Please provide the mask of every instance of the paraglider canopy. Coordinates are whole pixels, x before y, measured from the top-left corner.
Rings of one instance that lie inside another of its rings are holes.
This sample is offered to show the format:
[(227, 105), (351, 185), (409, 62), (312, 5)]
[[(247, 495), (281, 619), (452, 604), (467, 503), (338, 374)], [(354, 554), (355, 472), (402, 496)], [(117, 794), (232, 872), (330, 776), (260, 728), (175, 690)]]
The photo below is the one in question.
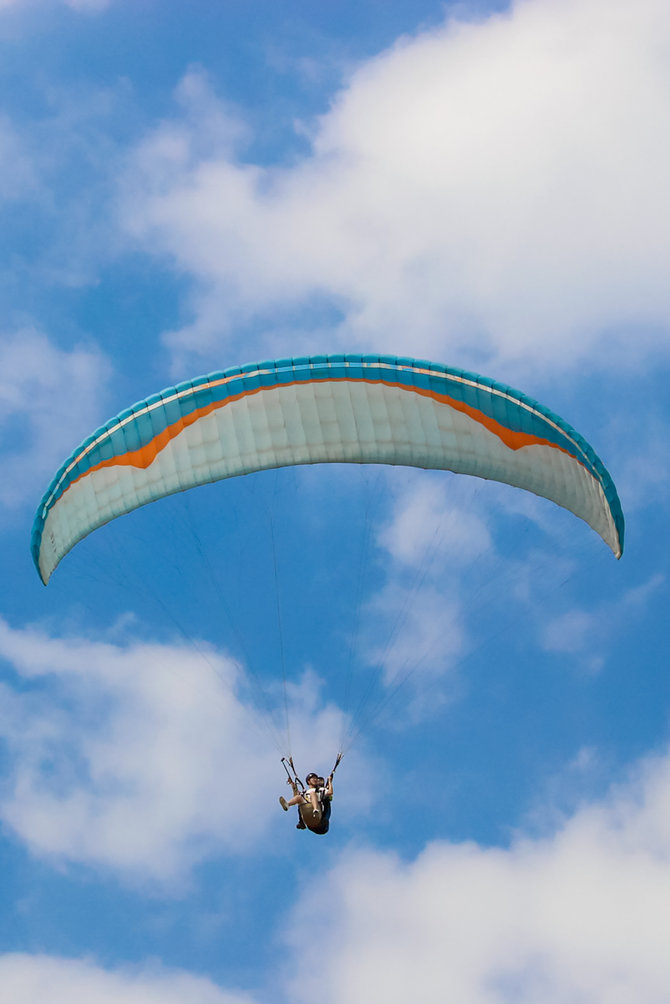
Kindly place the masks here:
[(620, 558), (623, 547), (624, 519), (613, 480), (590, 445), (565, 421), (532, 399), (490, 379), (436, 363), (392, 356), (331, 355), (276, 360), (233, 368), (177, 385), (141, 401), (106, 423), (78, 447), (57, 471), (36, 513), (32, 536), (32, 554), (45, 585), (62, 557), (88, 533), (116, 517), (166, 495), (225, 478), (276, 467), (332, 462), (371, 463), (442, 469), (504, 482), (546, 497), (585, 520)]

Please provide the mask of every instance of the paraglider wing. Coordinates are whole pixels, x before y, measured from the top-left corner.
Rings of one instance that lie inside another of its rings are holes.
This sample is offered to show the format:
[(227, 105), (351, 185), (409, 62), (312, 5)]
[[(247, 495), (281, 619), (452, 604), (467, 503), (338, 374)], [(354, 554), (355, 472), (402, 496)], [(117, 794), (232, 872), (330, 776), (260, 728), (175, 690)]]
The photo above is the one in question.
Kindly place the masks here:
[(376, 463), (443, 469), (508, 483), (552, 500), (586, 521), (619, 557), (622, 553), (624, 521), (614, 482), (589, 444), (558, 416), (523, 394), (481, 376), (429, 362), (386, 356), (331, 355), (278, 360), (229, 369), (163, 391), (119, 414), (80, 445), (57, 472), (38, 509), (32, 535), (32, 554), (44, 584), (64, 555), (88, 533), (112, 519), (156, 499), (201, 484), (268, 468), (328, 462)]

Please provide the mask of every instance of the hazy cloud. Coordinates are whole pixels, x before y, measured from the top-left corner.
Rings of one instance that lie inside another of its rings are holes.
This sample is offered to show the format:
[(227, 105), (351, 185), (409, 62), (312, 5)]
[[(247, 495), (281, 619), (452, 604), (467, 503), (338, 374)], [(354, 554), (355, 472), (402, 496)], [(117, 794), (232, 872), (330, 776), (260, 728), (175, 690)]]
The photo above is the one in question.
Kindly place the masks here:
[[(111, 4), (114, 0), (62, 0), (60, 1), (73, 10), (86, 13), (102, 11)], [(27, 8), (40, 6), (46, 0), (0, 0), (0, 10), (7, 8), (12, 8), (14, 9), (22, 7)]]
[(0, 425), (3, 447), (1, 451), (4, 473), (0, 487), (0, 505), (15, 506), (29, 497), (39, 497), (57, 467), (80, 441), (95, 428), (103, 417), (100, 408), (105, 399), (109, 363), (97, 348), (82, 346), (66, 349), (58, 347), (39, 331), (27, 328), (0, 336)]
[(451, 565), (475, 561), (492, 548), (490, 532), (485, 520), (474, 504), (476, 493), (471, 478), (464, 482), (462, 478), (446, 476), (441, 471), (439, 479), (430, 479), (425, 475), (412, 480), (407, 490), (397, 493), (391, 518), (378, 532), (378, 543), (398, 562), (415, 567), (420, 566), (427, 558), (440, 564), (446, 558)]
[(39, 186), (32, 155), (14, 125), (6, 115), (0, 115), (0, 202), (18, 200), (30, 195), (34, 195)]
[(581, 656), (591, 670), (599, 670), (603, 663), (603, 654), (612, 644), (623, 624), (627, 624), (644, 616), (650, 603), (658, 592), (666, 586), (665, 574), (656, 573), (642, 584), (625, 590), (618, 598), (607, 603), (594, 603), (589, 607), (573, 607), (556, 615), (546, 614), (541, 628), (541, 644), (546, 651)]

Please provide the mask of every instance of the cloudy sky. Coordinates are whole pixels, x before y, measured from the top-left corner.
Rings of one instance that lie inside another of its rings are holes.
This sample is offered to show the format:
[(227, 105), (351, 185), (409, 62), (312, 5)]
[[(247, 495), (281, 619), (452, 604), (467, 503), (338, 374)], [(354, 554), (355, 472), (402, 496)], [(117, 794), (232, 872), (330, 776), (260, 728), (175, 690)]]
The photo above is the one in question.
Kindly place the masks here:
[[(667, 1004), (670, 975), (670, 720), (667, 498), (670, 485), (670, 7), (665, 0), (461, 0), (342, 0), (336, 3), (260, 0), (0, 0), (0, 545), (0, 1004), (365, 1004), (379, 998), (395, 1004)], [(626, 518), (626, 548), (619, 563), (588, 526), (544, 500), (498, 485), (432, 471), (327, 466), (263, 473), (176, 496), (122, 518), (82, 541), (43, 588), (28, 553), (33, 513), (56, 468), (88, 433), (134, 402), (184, 379), (254, 360), (342, 351), (406, 354), (468, 369), (515, 386), (562, 416), (592, 443), (617, 484)], [(329, 836), (298, 833), (277, 802), (286, 787), (279, 756), (292, 751), (300, 771), (327, 770), (344, 744)]]

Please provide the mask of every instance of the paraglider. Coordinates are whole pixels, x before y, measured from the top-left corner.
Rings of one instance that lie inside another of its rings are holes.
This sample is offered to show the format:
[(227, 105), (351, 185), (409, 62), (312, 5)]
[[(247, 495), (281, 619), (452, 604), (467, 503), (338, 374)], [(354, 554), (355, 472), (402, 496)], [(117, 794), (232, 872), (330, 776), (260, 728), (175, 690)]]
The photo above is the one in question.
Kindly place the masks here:
[[(436, 363), (392, 356), (340, 354), (281, 359), (232, 368), (168, 388), (120, 413), (83, 442), (59, 468), (40, 503), (33, 526), (31, 548), (40, 577), (46, 585), (59, 562), (83, 538), (102, 525), (149, 502), (203, 484), (258, 471), (287, 466), (326, 463), (386, 464), (445, 470), (510, 484), (551, 500), (590, 524), (619, 559), (623, 551), (624, 517), (614, 483), (595, 451), (570, 425), (547, 408), (523, 394), (487, 378)], [(317, 775), (308, 775), (309, 789), (300, 790), (293, 772), (293, 797), (282, 807), (299, 806), (300, 826), (322, 834), (328, 829), (332, 796), (332, 772), (326, 785)]]

